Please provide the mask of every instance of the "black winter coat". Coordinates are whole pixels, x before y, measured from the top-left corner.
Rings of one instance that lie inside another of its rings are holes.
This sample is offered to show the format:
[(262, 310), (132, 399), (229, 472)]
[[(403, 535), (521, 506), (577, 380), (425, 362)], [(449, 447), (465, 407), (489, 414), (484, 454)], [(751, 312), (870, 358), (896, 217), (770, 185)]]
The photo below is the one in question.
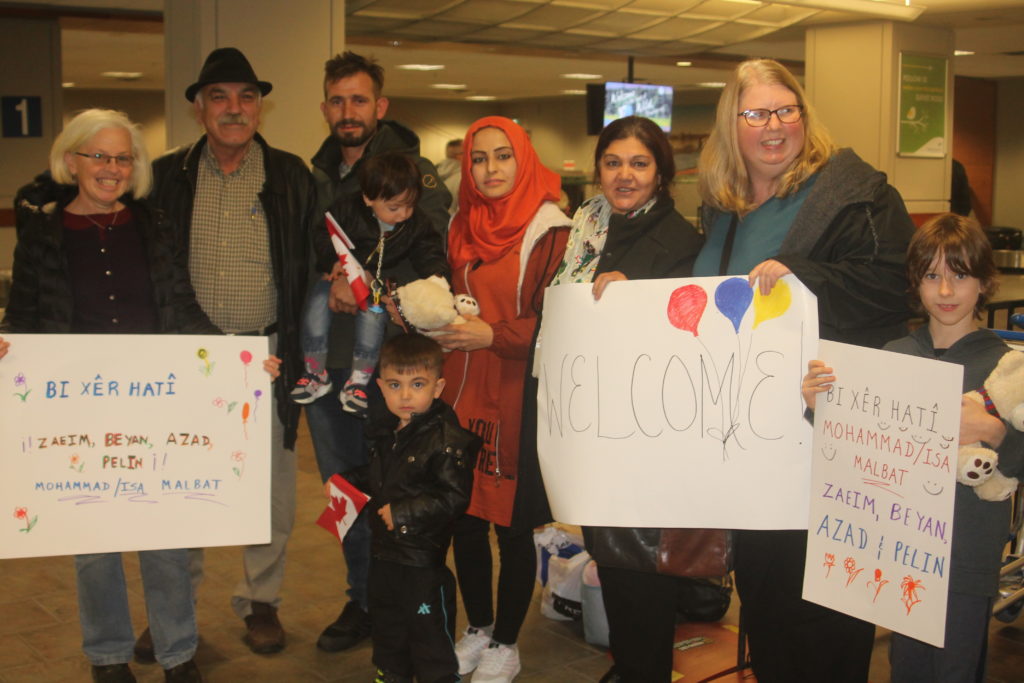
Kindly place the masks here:
[[(300, 407), (288, 399), (288, 393), (304, 370), (300, 341), (301, 317), (308, 283), (313, 245), (311, 232), (316, 226), (323, 230), (323, 220), (316, 213), (316, 192), (310, 172), (297, 156), (268, 146), (258, 133), (254, 141), (262, 146), (266, 180), (259, 198), (267, 219), (273, 271), (278, 293), (277, 348), (273, 353), (282, 359), (281, 376), (274, 384), (278, 413), (285, 426), (285, 448), (293, 448), (296, 438)], [(197, 142), (168, 152), (153, 163), (154, 178), (153, 203), (171, 217), (177, 246), (187, 258), (199, 163), (206, 136)], [(326, 254), (319, 254), (316, 262), (330, 261)]]
[[(887, 182), (885, 174), (874, 169), (849, 149), (842, 149), (818, 171), (818, 176), (774, 259), (782, 263), (817, 296), (820, 338), (879, 349), (887, 342), (905, 335), (910, 314), (905, 264), (906, 251), (915, 228), (899, 193)], [(711, 230), (718, 212), (705, 205), (701, 224)]]
[(674, 201), (666, 197), (660, 199), (647, 213), (631, 218), (621, 214), (612, 214), (605, 243), (594, 276), (605, 272), (620, 271), (629, 279), (646, 279), (688, 277), (692, 275), (693, 265), (703, 243), (702, 238), (688, 221), (675, 210)]
[[(384, 256), (381, 273), (382, 277), (394, 280), (399, 286), (408, 283), (408, 269), (396, 270), (400, 264), (408, 263), (419, 279), (438, 274), (450, 281), (450, 270), (442, 237), (417, 208), (409, 219), (396, 225), (392, 231), (386, 234), (384, 242)], [(353, 254), (371, 276), (376, 274), (378, 265), (377, 249), (380, 236), (380, 228), (372, 209), (363, 201), (361, 192), (357, 192), (342, 198), (331, 206), (330, 211), (354, 245)]]
[[(63, 211), (78, 194), (78, 186), (57, 184), (47, 171), (19, 190), (15, 200), (17, 239), (14, 256), (13, 279), (8, 306), (0, 329), (25, 333), (70, 333), (74, 314), (68, 260), (63, 244)], [(173, 239), (173, 227), (161, 212), (127, 195), (121, 200), (131, 212), (144, 243), (156, 302), (159, 331), (166, 333), (219, 334), (220, 330), (211, 323), (197, 302), (188, 275), (183, 253), (178, 250)]]
[[(462, 428), (453, 410), (441, 400), (436, 398), (428, 411), (414, 417), (406, 427), (396, 432), (398, 418), (390, 413), (374, 416), (366, 428), (370, 445), (370, 465), (342, 475), (372, 497), (363, 514), (368, 514), (372, 535), (372, 556), (376, 559), (417, 567), (436, 566), (444, 564), (455, 521), (467, 509), (472, 491), (474, 465), (482, 442), (478, 436)], [(394, 529), (389, 531), (377, 511), (390, 503)]]

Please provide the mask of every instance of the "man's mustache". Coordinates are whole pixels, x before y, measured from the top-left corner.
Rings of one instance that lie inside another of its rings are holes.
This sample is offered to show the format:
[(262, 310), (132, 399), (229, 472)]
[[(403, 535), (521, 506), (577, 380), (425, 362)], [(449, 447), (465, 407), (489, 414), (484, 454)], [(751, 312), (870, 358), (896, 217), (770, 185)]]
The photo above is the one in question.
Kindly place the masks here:
[(342, 119), (335, 124), (335, 131), (341, 132), (342, 128), (349, 126), (359, 126), (365, 130), (366, 126), (364, 122), (358, 119)]
[(243, 125), (247, 126), (250, 125), (250, 120), (246, 115), (239, 113), (227, 113), (219, 117), (217, 121), (219, 125)]

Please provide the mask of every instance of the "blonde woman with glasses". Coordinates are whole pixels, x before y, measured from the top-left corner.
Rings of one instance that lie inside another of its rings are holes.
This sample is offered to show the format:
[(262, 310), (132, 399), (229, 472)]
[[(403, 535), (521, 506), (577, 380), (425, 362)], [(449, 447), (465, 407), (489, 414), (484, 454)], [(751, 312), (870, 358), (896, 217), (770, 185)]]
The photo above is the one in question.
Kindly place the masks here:
[[(741, 62), (721, 96), (714, 127), (700, 158), (701, 217), (707, 240), (694, 266), (694, 276), (743, 275), (766, 296), (780, 277), (791, 273), (817, 295), (821, 338), (877, 348), (905, 334), (909, 310), (906, 297), (905, 255), (914, 227), (897, 190), (851, 149), (837, 149), (793, 75), (773, 59)], [(790, 530), (764, 531), (739, 530), (736, 539), (736, 585), (742, 605), (741, 618), (748, 635), (753, 669), (760, 683), (866, 682), (875, 627), (801, 599), (807, 532)]]

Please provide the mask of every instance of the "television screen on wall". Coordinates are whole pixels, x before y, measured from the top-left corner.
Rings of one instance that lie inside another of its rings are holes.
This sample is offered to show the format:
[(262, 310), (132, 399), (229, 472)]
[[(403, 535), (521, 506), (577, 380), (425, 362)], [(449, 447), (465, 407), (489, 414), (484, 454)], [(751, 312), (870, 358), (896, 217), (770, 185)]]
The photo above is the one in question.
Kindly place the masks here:
[(633, 115), (649, 118), (667, 133), (671, 127), (673, 91), (672, 86), (634, 83), (606, 82), (604, 88), (603, 126), (605, 126), (617, 119)]

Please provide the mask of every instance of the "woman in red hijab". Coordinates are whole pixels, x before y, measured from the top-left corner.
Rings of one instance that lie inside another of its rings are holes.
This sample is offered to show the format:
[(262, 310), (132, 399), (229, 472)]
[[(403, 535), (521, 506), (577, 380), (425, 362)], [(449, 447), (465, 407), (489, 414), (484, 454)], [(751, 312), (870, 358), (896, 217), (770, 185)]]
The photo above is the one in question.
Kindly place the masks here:
[[(560, 195), (560, 178), (541, 164), (526, 132), (510, 119), (491, 116), (473, 123), (465, 136), (458, 210), (449, 229), (449, 254), (454, 292), (473, 295), (480, 304), (480, 317), (469, 316), (465, 324), (451, 326), (439, 341), (451, 351), (445, 365), (446, 388), (442, 397), (453, 406), (463, 425), (485, 439), (477, 464), (472, 498), (467, 514), (457, 523), (454, 536), (455, 566), (470, 627), (456, 645), (461, 676), (474, 671), (473, 683), (511, 681), (521, 669), (516, 641), (531, 600), (537, 567), (531, 529), (551, 520), (536, 458), (536, 385), (524, 393), (543, 294), (561, 261), (571, 221), (555, 204)], [(495, 526), (501, 560), (495, 621), (492, 592), (492, 562), (489, 535), (491, 523)]]

